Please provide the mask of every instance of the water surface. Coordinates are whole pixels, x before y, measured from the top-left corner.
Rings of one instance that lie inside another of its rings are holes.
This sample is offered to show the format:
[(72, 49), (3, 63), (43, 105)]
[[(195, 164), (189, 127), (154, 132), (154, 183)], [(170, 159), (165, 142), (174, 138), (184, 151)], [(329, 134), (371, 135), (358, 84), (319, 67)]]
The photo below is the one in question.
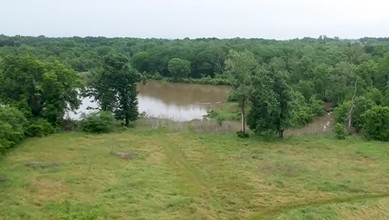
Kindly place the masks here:
[[(202, 85), (192, 84), (171, 83), (156, 81), (148, 81), (146, 85), (140, 84), (138, 86), (138, 107), (140, 113), (144, 112), (147, 116), (152, 117), (177, 121), (190, 121), (196, 119), (201, 119), (207, 114), (207, 110), (211, 107), (216, 107), (225, 102), (229, 91), (229, 87), (225, 86)], [(91, 98), (84, 98), (80, 107), (77, 111), (77, 114), (69, 113), (69, 117), (75, 119), (79, 118), (82, 113), (88, 113), (92, 111), (88, 109), (89, 107), (96, 108), (96, 103), (93, 102)]]

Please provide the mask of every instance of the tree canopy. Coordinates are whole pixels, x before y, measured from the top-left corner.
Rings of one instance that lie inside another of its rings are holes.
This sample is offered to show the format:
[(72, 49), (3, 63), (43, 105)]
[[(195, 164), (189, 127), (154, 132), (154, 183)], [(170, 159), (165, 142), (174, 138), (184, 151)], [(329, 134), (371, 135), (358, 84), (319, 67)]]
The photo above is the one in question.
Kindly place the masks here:
[(140, 79), (138, 72), (130, 66), (129, 61), (124, 55), (112, 54), (104, 57), (100, 68), (92, 72), (89, 83), (88, 84), (87, 95), (95, 99), (103, 111), (110, 111), (114, 113), (117, 119), (123, 120), (125, 125), (128, 126), (130, 122), (136, 120), (138, 116), (138, 106), (136, 84)]
[(171, 74), (173, 81), (178, 81), (184, 78), (188, 77), (191, 71), (190, 66), (190, 62), (186, 60), (183, 60), (179, 58), (174, 58), (168, 61), (168, 69), (170, 74)]
[[(28, 118), (41, 117), (55, 124), (61, 119), (65, 111), (73, 109), (78, 105), (77, 90), (80, 86), (76, 72), (90, 73), (92, 86), (94, 82), (96, 99), (103, 110), (112, 110), (118, 119), (132, 121), (135, 117), (135, 103), (136, 89), (130, 84), (134, 84), (136, 72), (141, 72), (149, 78), (167, 78), (174, 81), (228, 84), (233, 87), (233, 94), (241, 107), (243, 130), (246, 118), (245, 112), (251, 109), (266, 109), (273, 120), (279, 115), (278, 121), (269, 122), (269, 126), (259, 125), (264, 122), (256, 119), (266, 112), (248, 112), (249, 126), (258, 131), (263, 130), (271, 125), (277, 125), (278, 132), (289, 126), (302, 126), (323, 113), (323, 102), (335, 107), (342, 115), (337, 122), (346, 126), (353, 127), (352, 132), (363, 132), (366, 121), (362, 115), (375, 106), (389, 106), (389, 38), (364, 38), (351, 40), (325, 37), (295, 39), (282, 41), (261, 39), (220, 39), (212, 38), (190, 39), (157, 39), (86, 37), (70, 37), (60, 38), (13, 36), (0, 35), (0, 94), (0, 101), (18, 108)], [(113, 54), (121, 54), (121, 58), (109, 61), (104, 58)], [(268, 81), (260, 82), (262, 74)], [(122, 99), (114, 98), (120, 91)], [(262, 106), (261, 102), (266, 103), (270, 106)], [(266, 87), (266, 93), (260, 90)], [(111, 80), (111, 85), (106, 83)]]
[(11, 56), (4, 57), (0, 65), (0, 100), (5, 104), (17, 107), (29, 118), (43, 118), (54, 124), (59, 123), (63, 118), (66, 112), (77, 109), (80, 103), (78, 96), (78, 92), (82, 85), (80, 78), (76, 72), (57, 61), (48, 62), (42, 61), (34, 57), (26, 55), (20, 56)]

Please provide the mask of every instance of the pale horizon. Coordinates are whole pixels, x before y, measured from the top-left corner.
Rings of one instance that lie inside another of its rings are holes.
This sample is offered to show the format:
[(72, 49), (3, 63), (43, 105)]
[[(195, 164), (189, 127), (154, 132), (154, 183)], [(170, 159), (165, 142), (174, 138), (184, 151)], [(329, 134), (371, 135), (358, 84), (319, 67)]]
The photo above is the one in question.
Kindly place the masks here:
[(16, 0), (1, 0), (0, 17), (0, 33), (9, 36), (19, 35), (24, 36), (69, 37), (77, 36), (82, 37), (105, 37), (109, 38), (118, 37), (147, 38), (177, 39), (216, 38), (222, 39), (237, 38), (256, 38), (284, 40), (308, 37), (317, 38), (322, 35), (344, 39), (357, 39), (365, 37), (389, 37), (389, 14), (387, 10), (389, 2), (382, 0), (361, 1), (339, 0), (317, 1), (300, 0), (290, 1), (283, 0), (265, 1), (246, 0), (242, 1), (232, 0), (215, 0), (211, 1), (201, 0), (167, 0), (163, 1), (151, 0), (136, 0), (132, 1), (116, 0), (111, 1), (95, 0), (78, 1), (74, 0), (38, 0), (34, 1)]

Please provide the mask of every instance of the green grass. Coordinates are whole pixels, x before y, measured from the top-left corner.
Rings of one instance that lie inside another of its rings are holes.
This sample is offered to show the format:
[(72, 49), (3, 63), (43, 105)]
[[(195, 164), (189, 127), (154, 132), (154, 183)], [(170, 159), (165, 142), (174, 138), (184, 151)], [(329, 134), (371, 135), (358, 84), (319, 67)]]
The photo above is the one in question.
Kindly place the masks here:
[[(43, 138), (29, 139), (0, 159), (0, 219), (217, 219), (389, 219), (389, 144), (381, 142), (369, 142), (356, 138), (341, 141), (319, 136), (288, 138), (282, 141), (278, 140), (269, 141), (254, 137), (242, 140), (237, 138), (235, 134), (195, 133), (188, 131), (175, 132), (164, 129), (149, 130), (142, 126), (118, 133), (99, 135), (92, 135), (80, 133), (62, 133)], [(126, 160), (117, 155), (132, 155)]]

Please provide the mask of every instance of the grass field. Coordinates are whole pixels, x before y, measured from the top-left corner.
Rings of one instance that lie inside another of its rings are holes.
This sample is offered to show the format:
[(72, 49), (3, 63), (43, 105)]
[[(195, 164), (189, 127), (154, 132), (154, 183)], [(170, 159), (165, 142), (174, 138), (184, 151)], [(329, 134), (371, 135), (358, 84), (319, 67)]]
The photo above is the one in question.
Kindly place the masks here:
[(237, 138), (235, 134), (176, 132), (160, 129), (151, 130), (140, 127), (117, 133), (101, 135), (92, 135), (80, 133), (62, 133), (43, 138), (29, 139), (0, 160), (0, 219), (185, 219), (389, 219), (389, 143), (369, 142), (356, 138), (340, 141), (318, 136), (288, 138), (282, 141), (278, 140), (268, 141), (253, 137), (243, 140)]

